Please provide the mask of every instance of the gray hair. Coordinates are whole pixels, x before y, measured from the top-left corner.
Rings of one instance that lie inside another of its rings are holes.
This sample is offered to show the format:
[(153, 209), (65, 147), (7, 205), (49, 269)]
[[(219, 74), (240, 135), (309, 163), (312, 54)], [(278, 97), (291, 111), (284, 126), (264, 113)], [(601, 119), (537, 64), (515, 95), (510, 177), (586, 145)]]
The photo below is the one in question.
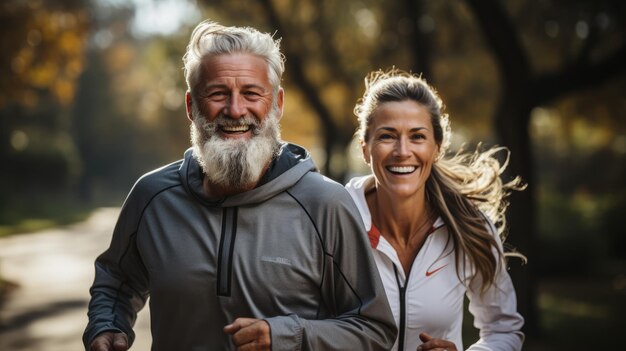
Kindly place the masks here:
[(193, 31), (183, 59), (186, 81), (189, 91), (192, 91), (192, 87), (197, 83), (199, 67), (202, 59), (207, 56), (215, 56), (223, 54), (246, 53), (261, 57), (267, 62), (269, 79), (275, 94), (278, 92), (284, 68), (284, 56), (280, 51), (280, 39), (275, 39), (269, 33), (262, 33), (252, 27), (226, 27), (210, 20), (206, 20), (197, 25)]

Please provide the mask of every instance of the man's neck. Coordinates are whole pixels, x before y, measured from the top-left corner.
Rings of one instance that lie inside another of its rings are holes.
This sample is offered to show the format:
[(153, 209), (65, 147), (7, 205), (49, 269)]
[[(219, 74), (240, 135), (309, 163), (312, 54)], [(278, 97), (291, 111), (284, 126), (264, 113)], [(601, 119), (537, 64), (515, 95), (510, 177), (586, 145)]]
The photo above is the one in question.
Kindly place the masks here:
[(227, 187), (216, 184), (209, 181), (208, 177), (204, 177), (203, 182), (203, 190), (206, 195), (211, 198), (221, 198), (234, 195), (248, 191), (252, 189), (256, 186), (257, 182), (241, 187), (235, 188), (231, 187)]

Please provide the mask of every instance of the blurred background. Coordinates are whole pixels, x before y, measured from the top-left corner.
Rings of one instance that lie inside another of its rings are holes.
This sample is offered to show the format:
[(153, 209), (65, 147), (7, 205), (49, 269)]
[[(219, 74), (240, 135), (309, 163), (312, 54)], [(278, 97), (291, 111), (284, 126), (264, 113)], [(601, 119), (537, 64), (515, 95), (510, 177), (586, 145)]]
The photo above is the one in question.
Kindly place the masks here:
[[(287, 59), (283, 84), (286, 91), (285, 115), (282, 121), (283, 138), (309, 148), (322, 173), (342, 183), (355, 174), (367, 173), (352, 137), (357, 123), (351, 109), (364, 90), (363, 77), (372, 70), (394, 67), (422, 74), (440, 92), (452, 121), (453, 150), (505, 145), (513, 152), (505, 179), (521, 174), (529, 188), (510, 197), (508, 243), (529, 258), (528, 265), (512, 259), (509, 266), (518, 293), (519, 309), (526, 319), (527, 350), (546, 350), (615, 347), (626, 326), (626, 122), (626, 3), (618, 0), (400, 0), (396, 1), (364, 0), (321, 1), (317, 0), (3, 0), (0, 9), (0, 239), (83, 221), (97, 208), (119, 206), (138, 175), (180, 158), (189, 144), (189, 125), (184, 110), (185, 87), (181, 59), (193, 26), (207, 17), (226, 25), (249, 25), (282, 38), (282, 47)], [(20, 292), (18, 285), (0, 276), (0, 301)], [(466, 338), (468, 345), (477, 335), (468, 327)]]

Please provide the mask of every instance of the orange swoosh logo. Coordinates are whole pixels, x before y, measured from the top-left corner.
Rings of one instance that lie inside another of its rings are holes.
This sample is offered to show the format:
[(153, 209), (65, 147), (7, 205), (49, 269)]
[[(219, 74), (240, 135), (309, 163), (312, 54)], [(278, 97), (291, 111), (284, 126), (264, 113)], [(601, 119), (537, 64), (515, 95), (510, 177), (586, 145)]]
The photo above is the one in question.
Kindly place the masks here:
[(428, 277), (434, 274), (447, 266), (449, 264), (446, 264), (434, 270), (430, 271), (426, 271), (426, 276)]

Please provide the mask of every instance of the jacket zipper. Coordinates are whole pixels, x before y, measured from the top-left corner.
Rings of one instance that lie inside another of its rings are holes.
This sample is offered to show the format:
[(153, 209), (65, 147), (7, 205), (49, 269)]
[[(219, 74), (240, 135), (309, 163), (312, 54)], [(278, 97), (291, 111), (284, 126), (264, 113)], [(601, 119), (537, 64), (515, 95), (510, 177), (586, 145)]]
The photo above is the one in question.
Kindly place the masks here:
[(398, 272), (396, 267), (394, 263), (394, 271), (398, 288), (399, 288), (400, 310), (400, 321), (398, 337), (398, 351), (404, 351), (405, 345), (404, 347), (405, 340), (406, 318), (406, 287), (408, 284), (408, 275), (404, 285), (402, 287), (398, 276)]
[(232, 265), (234, 246), (237, 230), (237, 207), (223, 209), (222, 223), (220, 243), (218, 255), (217, 280), (217, 296), (231, 296)]

